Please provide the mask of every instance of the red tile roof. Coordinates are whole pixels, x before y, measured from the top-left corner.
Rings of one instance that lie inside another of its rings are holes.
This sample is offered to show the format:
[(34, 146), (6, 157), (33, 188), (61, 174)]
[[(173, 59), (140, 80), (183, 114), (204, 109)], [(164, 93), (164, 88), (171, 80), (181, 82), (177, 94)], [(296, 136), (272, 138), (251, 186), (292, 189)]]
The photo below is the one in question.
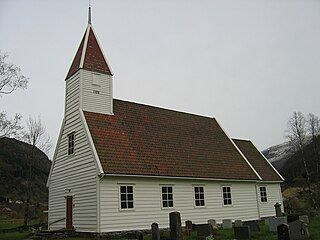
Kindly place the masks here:
[[(103, 54), (91, 25), (88, 25), (76, 54), (66, 77), (67, 80), (69, 78), (80, 69), (84, 69), (90, 71), (112, 75), (112, 73)], [(81, 61), (82, 56), (84, 56), (83, 65)], [(86, 53), (83, 55), (83, 51)]]
[(221, 128), (215, 119), (140, 104), (119, 100), (114, 100), (114, 115), (110, 115), (88, 112), (84, 112), (85, 117), (102, 166), (105, 173), (114, 174), (141, 175), (223, 179), (256, 180), (260, 180)]
[(233, 139), (234, 142), (244, 155), (250, 163), (262, 178), (263, 180), (268, 181), (282, 181), (282, 180), (278, 174), (270, 165), (260, 152), (254, 145), (250, 140), (245, 140)]

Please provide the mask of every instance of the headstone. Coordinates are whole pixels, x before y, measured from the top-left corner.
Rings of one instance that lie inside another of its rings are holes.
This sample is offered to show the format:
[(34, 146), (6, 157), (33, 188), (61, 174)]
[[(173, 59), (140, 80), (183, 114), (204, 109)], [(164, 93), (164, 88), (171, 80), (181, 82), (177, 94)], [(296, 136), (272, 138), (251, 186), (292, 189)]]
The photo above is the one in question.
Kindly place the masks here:
[(186, 229), (192, 230), (192, 221), (188, 220), (186, 222), (185, 220), (185, 225)]
[(291, 240), (290, 236), (289, 225), (284, 223), (285, 224), (281, 224), (277, 226), (277, 234), (278, 240)]
[(160, 234), (159, 227), (157, 223), (152, 223), (151, 227), (152, 235), (152, 240), (160, 240)]
[(277, 203), (273, 206), (275, 207), (276, 217), (281, 217), (282, 216), (281, 205), (280, 203)]
[(251, 232), (260, 232), (260, 227), (258, 222), (256, 221), (247, 221), (243, 223), (243, 226), (249, 226)]
[(289, 214), (288, 216), (287, 214), (287, 219), (288, 223), (298, 220), (299, 220), (299, 215), (297, 214)]
[(169, 213), (169, 217), (170, 233), (170, 239), (173, 240), (182, 240), (183, 238), (181, 223), (181, 220), (180, 213), (175, 211), (176, 212), (173, 212)]
[(185, 221), (185, 234), (188, 238), (191, 234), (192, 230), (192, 221), (191, 221), (187, 220), (189, 221)]
[(299, 220), (303, 221), (305, 223), (309, 224), (309, 219), (308, 215), (300, 215), (299, 218)]
[(269, 218), (268, 220), (269, 230), (273, 232), (276, 232), (277, 230), (277, 226), (281, 225), (282, 224), (287, 223), (287, 219), (284, 215), (283, 217), (277, 217)]
[(197, 235), (198, 239), (207, 239), (207, 238), (212, 236), (213, 234), (213, 229), (211, 225), (209, 224), (197, 224), (196, 231), (197, 231)]
[(195, 231), (196, 229), (197, 224), (196, 226), (196, 224), (192, 224), (192, 231)]
[(212, 229), (217, 229), (217, 224), (215, 220), (213, 219), (209, 219), (208, 222), (209, 225), (211, 225)]
[(223, 219), (222, 222), (223, 229), (231, 229), (232, 227), (232, 220), (230, 219)]
[(250, 239), (251, 237), (251, 232), (249, 226), (240, 226), (232, 228), (234, 229), (234, 233), (235, 239)]
[(307, 224), (300, 220), (296, 220), (296, 221), (289, 223), (290, 235), (290, 240), (305, 240), (309, 239), (309, 235), (308, 226)]
[(243, 226), (243, 224), (242, 220), (235, 220), (234, 225), (234, 227), (239, 227)]
[(136, 231), (136, 239), (139, 240), (143, 240), (143, 233), (138, 231), (137, 233)]

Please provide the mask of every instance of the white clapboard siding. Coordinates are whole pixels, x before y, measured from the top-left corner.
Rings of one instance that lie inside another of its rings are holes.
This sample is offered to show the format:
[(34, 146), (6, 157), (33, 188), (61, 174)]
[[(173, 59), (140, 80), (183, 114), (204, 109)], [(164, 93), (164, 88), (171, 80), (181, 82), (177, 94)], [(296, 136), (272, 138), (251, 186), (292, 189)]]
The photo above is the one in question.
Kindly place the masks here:
[[(217, 181), (184, 180), (174, 179), (126, 177), (113, 177), (109, 176), (100, 180), (100, 224), (102, 232), (142, 229), (149, 229), (153, 222), (157, 222), (161, 228), (166, 228), (169, 226), (168, 217), (169, 212), (178, 210), (181, 214), (182, 222), (190, 220), (196, 223), (206, 223), (208, 219), (214, 219), (220, 222), (224, 219), (234, 219), (251, 220), (259, 218), (255, 186), (255, 182), (227, 182), (225, 183)], [(126, 210), (128, 211), (119, 210), (119, 183), (134, 184), (134, 210)], [(174, 198), (174, 209), (161, 209), (161, 184), (173, 184)], [(205, 186), (205, 198), (206, 206), (201, 208), (194, 207), (194, 196), (193, 187), (198, 184)], [(221, 187), (225, 185), (232, 187), (233, 206), (223, 206), (222, 193)]]
[[(80, 70), (82, 78), (82, 109), (85, 111), (100, 113), (107, 114), (113, 114), (112, 105), (112, 76), (104, 74), (95, 73), (85, 70)], [(93, 78), (97, 79), (98, 85), (94, 82)]]
[[(260, 213), (260, 217), (276, 216), (275, 215), (275, 210), (274, 206), (276, 203), (280, 203), (282, 206), (282, 210), (283, 208), (283, 202), (280, 184), (278, 183), (269, 183), (265, 184), (259, 184), (258, 187), (259, 205)], [(267, 191), (267, 202), (261, 202), (259, 185), (260, 186), (265, 186)]]
[[(66, 216), (66, 210), (65, 189), (71, 189), (71, 192), (74, 196), (73, 201), (74, 205), (73, 212), (73, 225), (78, 231), (97, 232), (97, 170), (93, 154), (91, 150), (81, 118), (79, 107), (80, 82), (79, 72), (66, 81), (66, 95), (65, 118), (61, 137), (58, 143), (55, 157), (53, 161), (53, 167), (49, 182), (49, 224)], [(75, 132), (75, 155), (67, 156), (68, 146), (68, 139), (67, 135), (72, 132)], [(57, 230), (65, 227), (65, 220), (50, 225), (50, 230)]]

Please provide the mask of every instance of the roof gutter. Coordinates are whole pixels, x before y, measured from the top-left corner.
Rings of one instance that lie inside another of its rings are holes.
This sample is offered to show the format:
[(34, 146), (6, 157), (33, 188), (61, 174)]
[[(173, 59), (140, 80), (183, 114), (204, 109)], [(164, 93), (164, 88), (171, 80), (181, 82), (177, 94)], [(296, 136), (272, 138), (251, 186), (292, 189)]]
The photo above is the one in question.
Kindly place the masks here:
[(101, 178), (106, 177), (132, 177), (151, 178), (172, 179), (191, 180), (214, 181), (233, 182), (255, 182), (253, 183), (260, 182), (267, 182), (257, 179), (251, 179), (253, 180), (245, 179), (228, 179), (210, 178), (206, 178), (188, 177), (181, 177), (173, 176), (145, 175), (140, 175), (122, 174), (115, 174), (107, 173), (103, 173), (99, 175)]

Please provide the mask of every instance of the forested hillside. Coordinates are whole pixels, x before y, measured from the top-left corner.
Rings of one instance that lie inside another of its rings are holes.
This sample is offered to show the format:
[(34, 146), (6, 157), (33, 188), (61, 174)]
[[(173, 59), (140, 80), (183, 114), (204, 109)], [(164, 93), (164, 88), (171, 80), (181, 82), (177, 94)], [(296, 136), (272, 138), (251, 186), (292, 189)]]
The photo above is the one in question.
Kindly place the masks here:
[(31, 169), (31, 198), (33, 202), (47, 202), (47, 194), (46, 181), (50, 168), (51, 162), (45, 154), (36, 147), (32, 150), (33, 147), (30, 145), (12, 138), (5, 138), (0, 138), (0, 183), (1, 181), (0, 196), (2, 199), (7, 198), (14, 200), (19, 200), (24, 201), (26, 194), (26, 186), (28, 183), (29, 170)]

